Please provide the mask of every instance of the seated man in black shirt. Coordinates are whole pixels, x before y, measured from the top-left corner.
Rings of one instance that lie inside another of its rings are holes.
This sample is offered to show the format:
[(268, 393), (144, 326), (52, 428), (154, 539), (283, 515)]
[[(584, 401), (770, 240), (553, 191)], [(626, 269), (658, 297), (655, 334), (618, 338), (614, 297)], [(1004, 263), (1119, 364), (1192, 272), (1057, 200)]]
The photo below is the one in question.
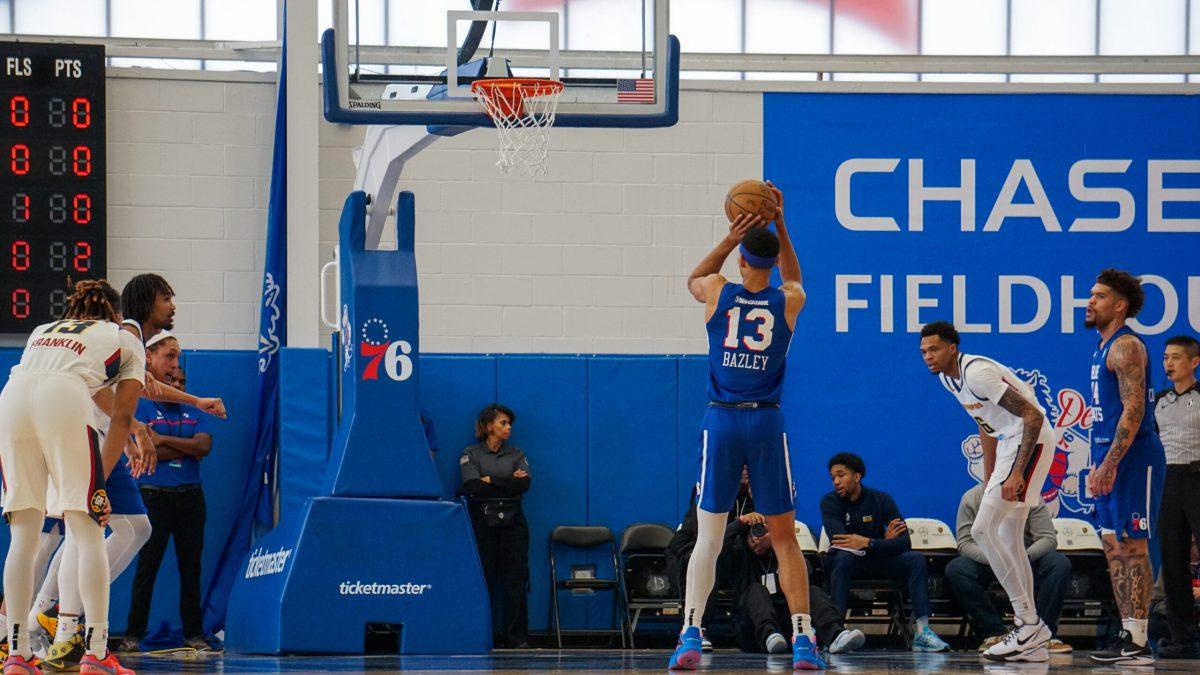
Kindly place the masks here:
[[(750, 525), (735, 519), (727, 527), (723, 548), (717, 563), (717, 575), (732, 585), (734, 611), (733, 624), (736, 641), (743, 651), (753, 653), (786, 653), (791, 643), (791, 613), (779, 583), (779, 566), (775, 556), (769, 532), (760, 524)], [(825, 646), (831, 654), (845, 653), (861, 647), (865, 642), (865, 635), (860, 630), (847, 630), (841, 622), (845, 612), (839, 612), (828, 595), (817, 585), (809, 584), (811, 621), (820, 645)]]
[(844, 616), (848, 605), (851, 582), (857, 578), (891, 578), (906, 587), (916, 619), (912, 649), (916, 651), (936, 652), (949, 650), (949, 646), (929, 627), (930, 604), (926, 561), (921, 554), (913, 551), (906, 525), (892, 497), (884, 492), (870, 489), (861, 484), (866, 470), (863, 459), (851, 453), (840, 453), (829, 459), (828, 466), (835, 490), (822, 498), (821, 505), (823, 525), (831, 544), (826, 561), (830, 592), (835, 604)]

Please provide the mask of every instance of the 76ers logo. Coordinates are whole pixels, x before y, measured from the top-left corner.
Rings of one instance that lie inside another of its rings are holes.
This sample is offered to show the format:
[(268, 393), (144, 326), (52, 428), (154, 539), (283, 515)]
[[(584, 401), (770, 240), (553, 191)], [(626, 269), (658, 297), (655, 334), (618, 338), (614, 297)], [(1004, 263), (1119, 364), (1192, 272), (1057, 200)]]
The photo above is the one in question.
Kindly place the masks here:
[[(1056, 438), (1055, 452), (1046, 483), (1040, 488), (1043, 500), (1053, 516), (1057, 516), (1061, 508), (1074, 513), (1090, 513), (1094, 507), (1083, 497), (1080, 473), (1090, 462), (1090, 446), (1091, 430), (1094, 420), (1094, 410), (1080, 392), (1069, 388), (1060, 389), (1055, 396), (1049, 385), (1047, 376), (1038, 370), (1015, 369), (1016, 373), (1031, 386), (1053, 425)], [(968, 463), (968, 471), (978, 482), (983, 480), (982, 451), (978, 435), (971, 435), (963, 440), (961, 450)]]
[(388, 325), (379, 318), (370, 318), (362, 326), (359, 348), (360, 356), (370, 358), (362, 374), (362, 380), (378, 380), (381, 363), (388, 378), (395, 381), (403, 381), (411, 377), (413, 371), (412, 348), (410, 343), (403, 340), (389, 341)]

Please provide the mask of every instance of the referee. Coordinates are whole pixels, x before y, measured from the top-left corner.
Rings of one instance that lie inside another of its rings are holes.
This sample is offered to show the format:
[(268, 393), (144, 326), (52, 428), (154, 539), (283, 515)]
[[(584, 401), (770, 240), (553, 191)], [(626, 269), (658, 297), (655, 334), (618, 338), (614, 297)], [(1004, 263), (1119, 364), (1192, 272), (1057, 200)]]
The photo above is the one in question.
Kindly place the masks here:
[(1169, 642), (1160, 644), (1158, 653), (1161, 658), (1194, 659), (1200, 657), (1199, 632), (1194, 608), (1190, 564), (1191, 539), (1194, 535), (1200, 541), (1200, 387), (1197, 383), (1196, 370), (1200, 363), (1200, 342), (1191, 336), (1181, 335), (1167, 340), (1163, 358), (1165, 372), (1173, 385), (1156, 396), (1155, 417), (1166, 456), (1167, 467), (1158, 523), (1162, 561), (1162, 575), (1170, 637)]

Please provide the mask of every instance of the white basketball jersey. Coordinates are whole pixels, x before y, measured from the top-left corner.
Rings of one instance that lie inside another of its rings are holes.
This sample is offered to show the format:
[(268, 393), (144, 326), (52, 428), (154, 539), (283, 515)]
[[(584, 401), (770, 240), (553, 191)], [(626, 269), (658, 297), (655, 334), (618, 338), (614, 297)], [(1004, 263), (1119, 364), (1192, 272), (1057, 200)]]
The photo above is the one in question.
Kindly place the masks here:
[(79, 320), (65, 319), (39, 326), (32, 332), (18, 365), (13, 368), (13, 373), (64, 372), (75, 374), (82, 378), (92, 392), (125, 379), (145, 380), (145, 349), (137, 338), (114, 323), (101, 320)]
[[(1023, 431), (1023, 420), (999, 405), (999, 400), (1010, 387), (1039, 410), (1045, 417), (1045, 412), (1038, 402), (1035, 394), (1030, 386), (1010, 369), (1002, 364), (985, 357), (959, 353), (959, 380), (944, 373), (939, 377), (941, 382), (988, 435), (999, 437), (1013, 437), (1021, 439)], [(1047, 421), (1044, 428), (1050, 428)]]

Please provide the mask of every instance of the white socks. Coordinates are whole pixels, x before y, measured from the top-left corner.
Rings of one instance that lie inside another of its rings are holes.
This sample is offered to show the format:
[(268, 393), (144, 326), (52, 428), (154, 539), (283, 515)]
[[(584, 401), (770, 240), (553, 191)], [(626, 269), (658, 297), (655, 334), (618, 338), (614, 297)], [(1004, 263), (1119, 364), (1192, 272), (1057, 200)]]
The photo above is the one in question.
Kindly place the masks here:
[(716, 562), (722, 548), (727, 518), (726, 513), (716, 514), (697, 508), (697, 540), (688, 564), (683, 629), (693, 626), (700, 627), (705, 610), (705, 605), (714, 584)]
[(922, 632), (929, 629), (928, 616), (922, 616), (924, 617), (919, 617), (915, 620), (916, 628), (916, 632)]
[(1029, 508), (1023, 503), (1002, 501), (998, 496), (986, 495), (982, 501), (971, 531), (973, 537), (987, 558), (993, 573), (1006, 592), (1013, 606), (1015, 616), (1023, 625), (1033, 625), (1039, 621), (1036, 609), (1032, 569), (1025, 549), (1024, 538), (1025, 524)]
[(1148, 639), (1147, 633), (1148, 629), (1148, 620), (1144, 619), (1141, 620), (1126, 618), (1122, 620), (1122, 627), (1131, 634), (1133, 642), (1139, 646), (1146, 646)]
[(60, 614), (57, 623), (56, 633), (52, 640), (56, 643), (64, 641), (69, 639), (77, 633), (79, 620), (78, 614)]
[(814, 645), (816, 644), (815, 635), (811, 623), (810, 614), (798, 613), (792, 615), (792, 631), (793, 637), (803, 634), (810, 638)]

